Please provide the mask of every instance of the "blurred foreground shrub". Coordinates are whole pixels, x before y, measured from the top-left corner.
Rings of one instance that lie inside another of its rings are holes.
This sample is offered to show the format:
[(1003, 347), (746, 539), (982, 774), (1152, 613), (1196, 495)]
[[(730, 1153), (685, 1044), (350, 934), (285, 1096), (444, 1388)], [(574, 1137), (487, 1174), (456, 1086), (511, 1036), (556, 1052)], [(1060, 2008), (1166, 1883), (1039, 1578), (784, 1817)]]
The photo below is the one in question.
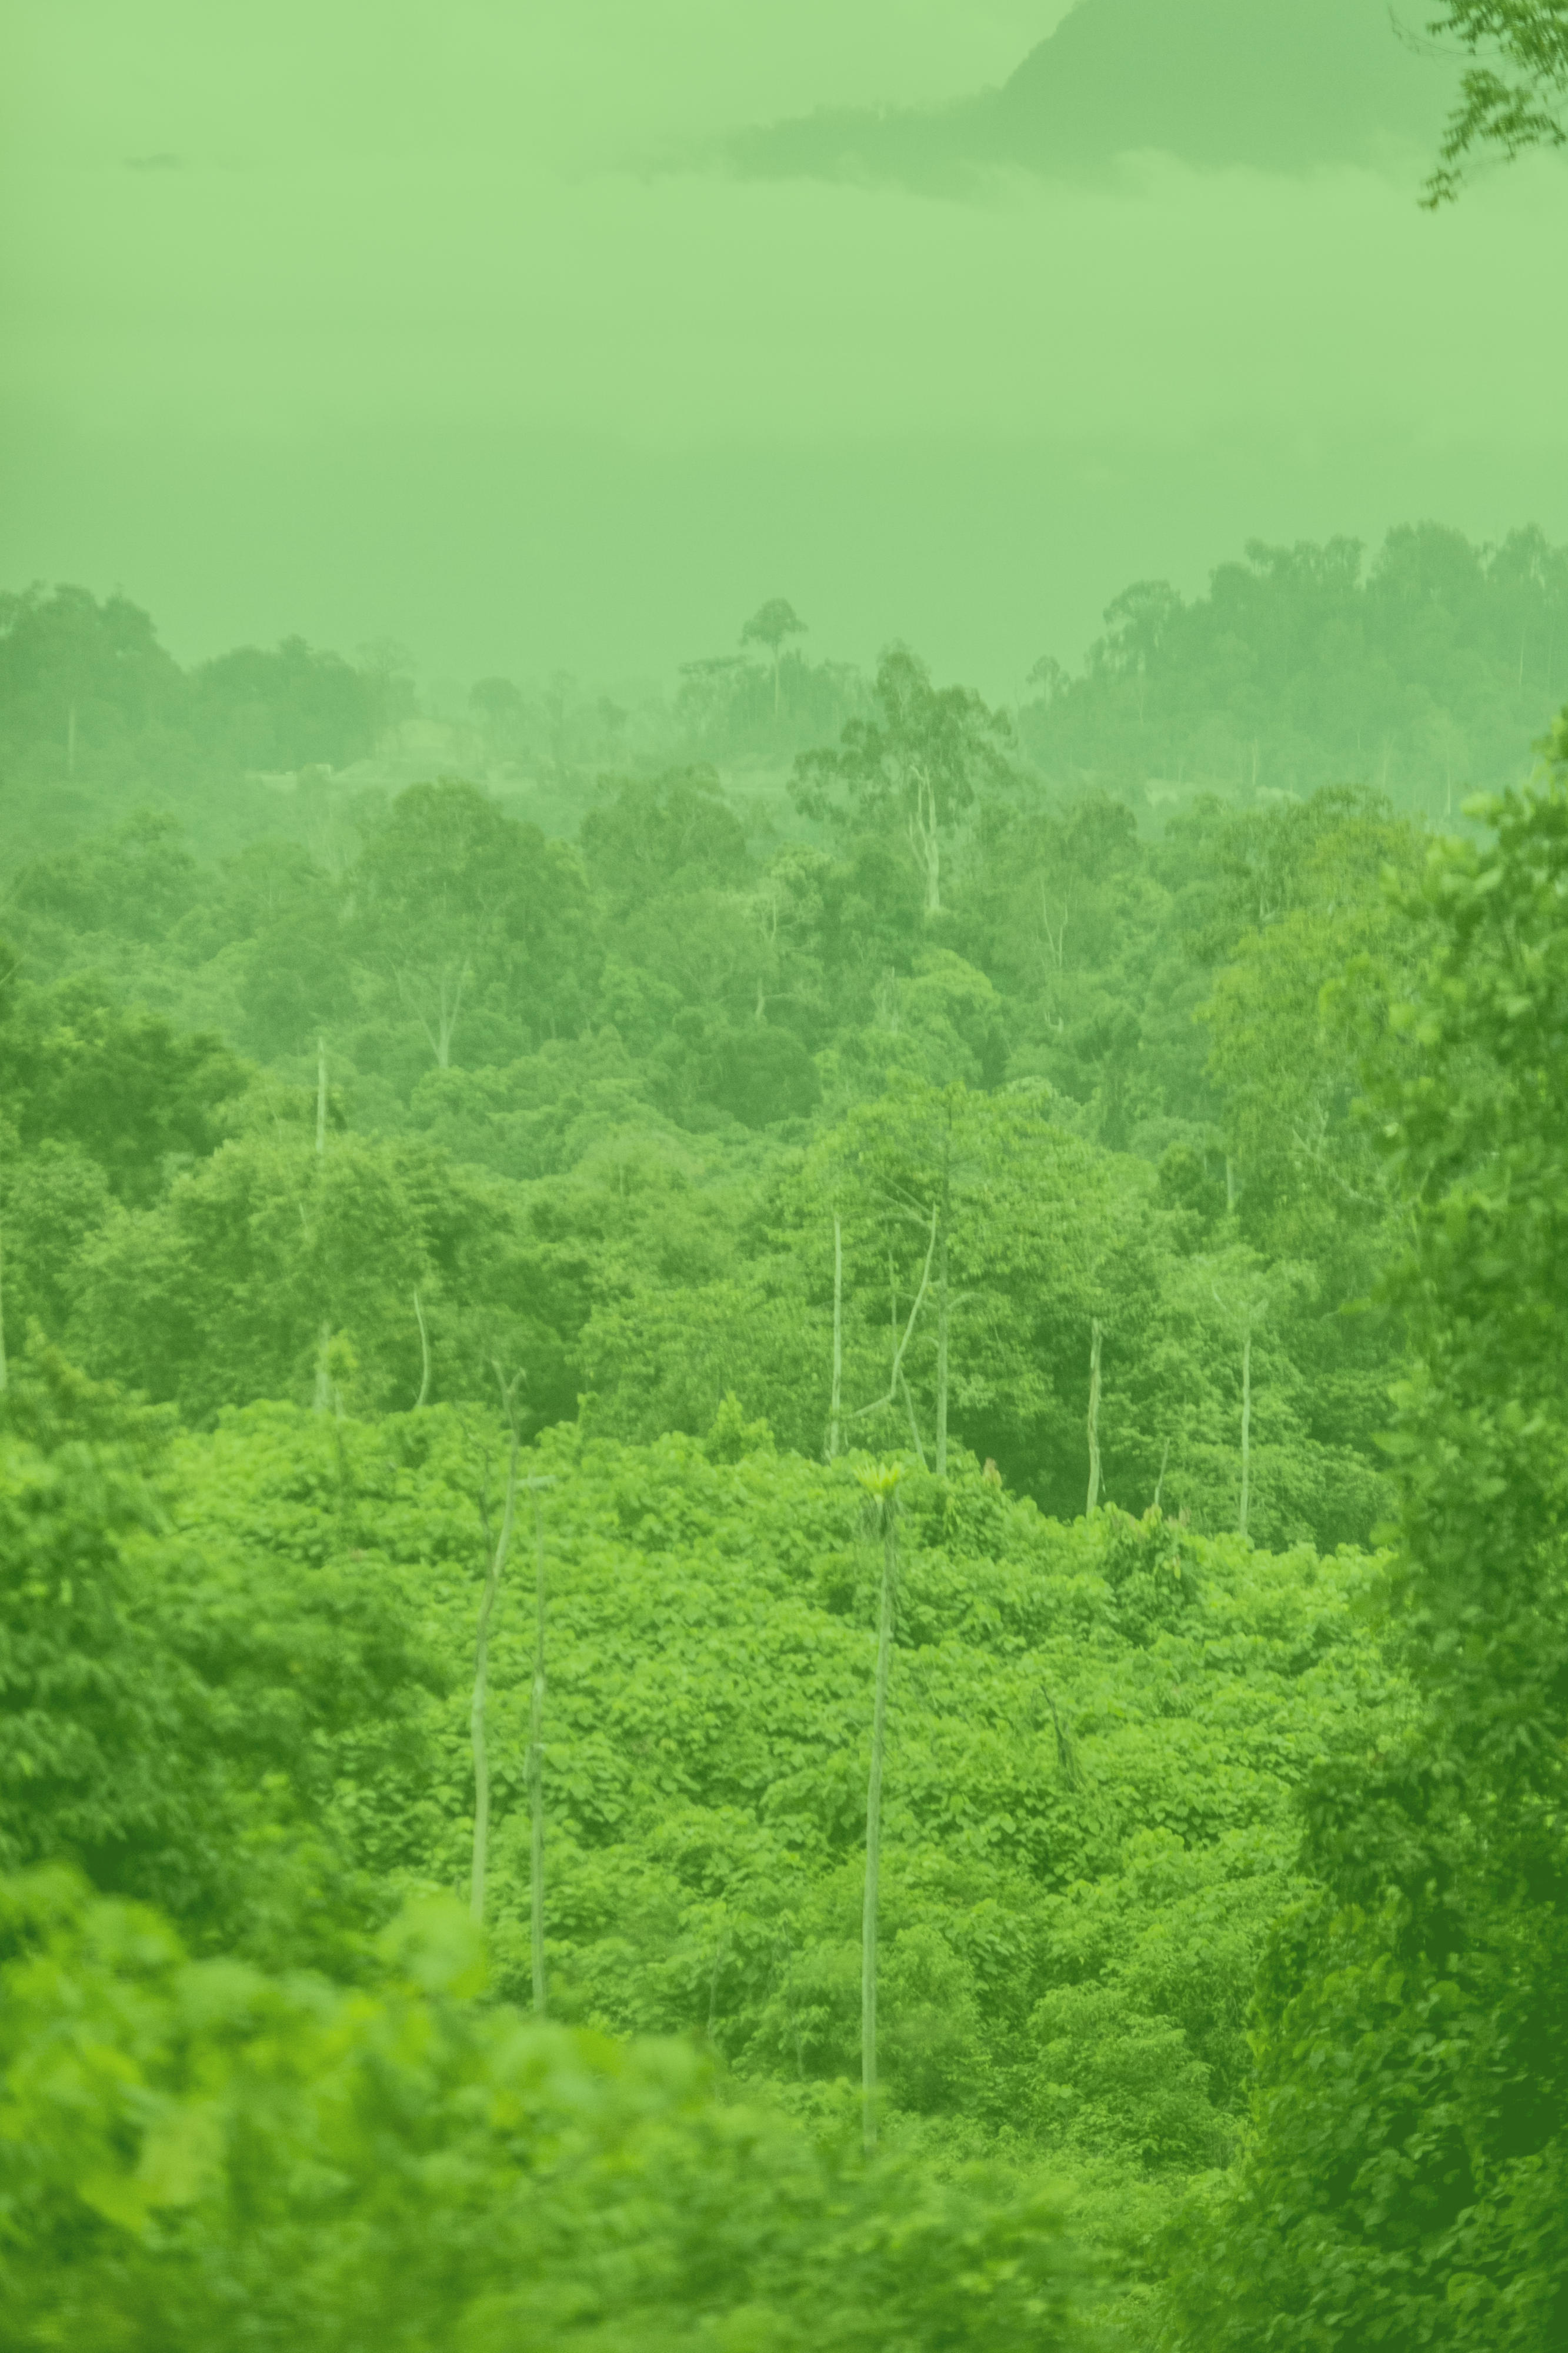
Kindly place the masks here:
[(696, 2052), (675, 2042), (620, 2046), (477, 2001), (483, 1971), (476, 1941), (454, 1906), (407, 1913), (384, 1940), (384, 1978), (373, 1993), (184, 1955), (171, 1930), (148, 1910), (97, 1898), (68, 1873), (46, 1871), (0, 1883), (0, 2333), (8, 2347), (72, 2346), (94, 2353), (349, 2353), (571, 2348), (571, 2353), (936, 2352), (1046, 2353), (1070, 2341), (1068, 2263), (1052, 2210), (978, 2172), (942, 2181), (896, 2158), (873, 2167), (830, 2154), (776, 2116), (720, 2105)]

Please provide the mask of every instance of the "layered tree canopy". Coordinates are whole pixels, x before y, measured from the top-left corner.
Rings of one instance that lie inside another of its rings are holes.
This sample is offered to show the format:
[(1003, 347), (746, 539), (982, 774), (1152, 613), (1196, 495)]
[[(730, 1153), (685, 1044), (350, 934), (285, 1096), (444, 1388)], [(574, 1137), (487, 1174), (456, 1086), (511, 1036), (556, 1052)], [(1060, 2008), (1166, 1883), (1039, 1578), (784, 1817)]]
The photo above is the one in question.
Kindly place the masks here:
[[(730, 688), (652, 744), (609, 711), (617, 759), (584, 777), (569, 681), (551, 685), (547, 754), (522, 690), (483, 680), (458, 719), (395, 718), (395, 649), (345, 665), (299, 646), (180, 671), (131, 607), (30, 593), (9, 610), (0, 712), (22, 832), (0, 978), (0, 2293), (18, 2345), (437, 2347), (912, 2352), (1553, 2352), (1563, 2329), (1565, 1626), (1561, 1554), (1565, 755), (1436, 833), (1437, 693), (1505, 735), (1554, 647), (1558, 557), (1528, 536), (1485, 554), (1425, 529), (1384, 550), (1257, 551), (1194, 602), (1152, 584), (1121, 596), (1081, 679), (1042, 662), (1016, 722), (895, 647), (852, 689), (804, 663), (784, 599), (754, 615)], [(236, 790), (222, 829), (113, 797), (157, 746), (217, 741)], [(475, 757), (408, 777), (397, 726)], [(1254, 727), (1252, 764), (1216, 791), (1233, 723)], [(1344, 754), (1361, 713), (1384, 775)]]

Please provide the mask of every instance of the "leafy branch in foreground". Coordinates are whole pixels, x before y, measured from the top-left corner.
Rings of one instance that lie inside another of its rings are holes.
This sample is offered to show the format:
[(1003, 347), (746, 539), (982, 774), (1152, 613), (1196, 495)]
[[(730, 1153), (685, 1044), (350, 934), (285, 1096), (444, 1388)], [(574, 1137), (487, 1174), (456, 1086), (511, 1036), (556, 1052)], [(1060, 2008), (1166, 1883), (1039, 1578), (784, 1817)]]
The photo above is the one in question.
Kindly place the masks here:
[(1562, 149), (1568, 142), (1563, 110), (1568, 102), (1568, 0), (1447, 0), (1442, 12), (1427, 27), (1435, 37), (1454, 36), (1472, 57), (1485, 49), (1498, 52), (1509, 73), (1500, 73), (1491, 65), (1474, 65), (1463, 74), (1460, 100), (1441, 141), (1439, 165), (1426, 184), (1422, 200), (1430, 210), (1458, 198), (1470, 161), (1480, 150), (1498, 150), (1509, 163), (1532, 149)]

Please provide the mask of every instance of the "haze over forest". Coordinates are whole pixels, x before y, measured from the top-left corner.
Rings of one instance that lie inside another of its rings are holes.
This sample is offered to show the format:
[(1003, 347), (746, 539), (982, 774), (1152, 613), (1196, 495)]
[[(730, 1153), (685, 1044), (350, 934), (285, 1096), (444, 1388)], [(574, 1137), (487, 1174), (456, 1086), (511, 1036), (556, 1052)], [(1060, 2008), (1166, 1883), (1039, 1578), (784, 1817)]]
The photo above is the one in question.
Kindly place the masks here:
[(7, 28), (0, 403), (0, 2342), (38, 2353), (1562, 2353), (1568, 2322), (1568, 502), (1560, 288), (1568, 196), (1568, 1), (1152, 0), (813, 1), (768, 19), (708, 0), (586, 0), (546, 22), (484, 0), (254, 12), (23, 3)]
[[(708, 0), (595, 0), (517, 25), (486, 0), (395, 8), (370, 53), (356, 12), (285, 4), (254, 19), (163, 1), (139, 15), (78, 0), (12, 12), (5, 92), (4, 486), (9, 580), (67, 578), (149, 607), (182, 660), (294, 633), (342, 649), (389, 636), (412, 649), (424, 681), (570, 671), (616, 688), (728, 643), (738, 614), (783, 589), (834, 655), (865, 663), (893, 636), (999, 699), (1046, 653), (1075, 665), (1127, 581), (1165, 576), (1188, 594), (1248, 540), (1380, 539), (1393, 523), (1432, 518), (1488, 541), (1528, 522), (1564, 541), (1561, 174), (1528, 157), (1436, 218), (1415, 206), (1452, 70), (1396, 41), (1382, 1), (1086, 0), (1081, 7), (808, 5), (763, 24)], [(773, 130), (830, 110), (931, 109), (845, 174), (843, 144)]]

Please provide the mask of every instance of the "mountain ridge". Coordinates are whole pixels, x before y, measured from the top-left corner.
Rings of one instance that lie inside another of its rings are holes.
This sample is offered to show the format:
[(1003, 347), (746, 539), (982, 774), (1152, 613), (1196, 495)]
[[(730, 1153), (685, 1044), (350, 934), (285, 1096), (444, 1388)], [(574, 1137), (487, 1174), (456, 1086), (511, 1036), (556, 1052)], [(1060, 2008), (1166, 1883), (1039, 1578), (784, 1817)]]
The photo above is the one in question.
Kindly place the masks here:
[(742, 132), (728, 146), (729, 160), (745, 177), (882, 180), (934, 189), (957, 187), (989, 170), (1024, 169), (1048, 177), (1092, 175), (1128, 153), (1160, 151), (1200, 168), (1247, 167), (1294, 173), (1338, 164), (1388, 164), (1417, 150), (1433, 153), (1456, 89), (1457, 66), (1423, 45), (1381, 0), (1082, 0), (1000, 86), (934, 109), (830, 110)]

